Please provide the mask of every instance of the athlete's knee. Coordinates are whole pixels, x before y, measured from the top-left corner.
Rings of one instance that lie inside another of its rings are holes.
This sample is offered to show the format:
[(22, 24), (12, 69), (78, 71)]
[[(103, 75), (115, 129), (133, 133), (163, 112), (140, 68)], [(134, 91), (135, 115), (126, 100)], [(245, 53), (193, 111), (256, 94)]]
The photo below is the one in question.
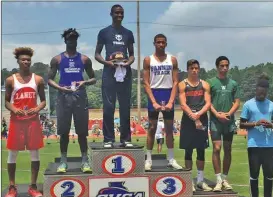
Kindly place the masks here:
[(30, 150), (31, 161), (40, 161), (39, 155), (39, 151), (37, 150)]
[(220, 154), (221, 148), (221, 143), (218, 143), (214, 142), (213, 147), (213, 153), (216, 154)]
[(197, 149), (197, 160), (201, 161), (205, 161), (205, 150), (203, 149)]
[(192, 161), (192, 156), (193, 150), (187, 150), (186, 148), (185, 153), (185, 160)]
[(155, 135), (156, 130), (157, 126), (156, 124), (150, 122), (149, 125), (149, 133), (147, 134), (151, 135)]
[(87, 141), (87, 136), (84, 134), (78, 134), (78, 141)]
[(258, 176), (251, 176), (250, 179), (250, 181), (258, 181)]
[(224, 147), (223, 145), (224, 151), (224, 153), (227, 154), (231, 154), (232, 148), (232, 143), (230, 142), (224, 142)]
[(9, 164), (16, 163), (17, 155), (18, 155), (18, 151), (10, 150), (8, 154), (7, 164), (8, 163)]
[(60, 137), (61, 140), (69, 140), (69, 134), (61, 134)]
[(266, 179), (270, 181), (273, 181), (273, 177), (263, 177)]

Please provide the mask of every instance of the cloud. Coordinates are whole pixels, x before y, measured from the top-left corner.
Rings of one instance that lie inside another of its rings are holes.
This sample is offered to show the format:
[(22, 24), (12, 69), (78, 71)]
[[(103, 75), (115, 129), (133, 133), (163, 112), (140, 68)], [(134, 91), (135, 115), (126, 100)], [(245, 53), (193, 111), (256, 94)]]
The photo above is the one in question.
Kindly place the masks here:
[[(210, 26), (208, 27), (191, 27), (181, 26), (159, 25), (151, 25), (151, 30), (155, 32), (163, 32), (168, 38), (168, 46), (172, 48), (172, 53), (177, 54), (181, 53), (182, 55), (180, 59), (184, 58), (181, 63), (185, 64), (188, 59), (194, 58), (199, 60), (208, 69), (214, 68), (214, 63), (216, 58), (221, 55), (225, 55), (229, 57), (233, 65), (238, 65), (242, 67), (259, 64), (265, 62), (273, 61), (272, 50), (273, 52), (273, 28), (263, 28), (260, 26), (273, 25), (273, 3), (262, 3), (258, 2), (246, 3), (241, 3), (237, 2), (231, 3), (186, 2), (173, 2), (165, 12), (157, 18), (156, 23), (169, 24), (199, 26)], [(228, 27), (257, 26), (261, 28), (218, 28), (216, 27)]]
[[(65, 44), (46, 44), (24, 43), (18, 44), (7, 42), (3, 42), (2, 45), (2, 67), (4, 68), (8, 68), (8, 70), (18, 67), (16, 60), (13, 55), (13, 52), (14, 48), (22, 46), (27, 46), (33, 48), (34, 52), (35, 52), (33, 57), (32, 60), (33, 63), (37, 62), (41, 62), (45, 64), (49, 64), (51, 59), (58, 54), (65, 50)], [(101, 69), (103, 66), (94, 59), (93, 55), (95, 50), (95, 48), (89, 45), (85, 42), (82, 42), (78, 43), (78, 51), (83, 54), (90, 54), (93, 56), (88, 56), (91, 58), (93, 64), (93, 68), (97, 70), (97, 69)]]

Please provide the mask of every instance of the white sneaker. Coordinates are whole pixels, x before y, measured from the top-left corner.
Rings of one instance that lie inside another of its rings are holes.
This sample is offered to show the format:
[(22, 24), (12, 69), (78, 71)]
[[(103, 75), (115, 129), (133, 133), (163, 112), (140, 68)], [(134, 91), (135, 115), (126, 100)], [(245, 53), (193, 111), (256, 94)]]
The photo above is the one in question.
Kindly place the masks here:
[(213, 189), (206, 184), (208, 183), (203, 182), (199, 182), (198, 184), (197, 182), (197, 187), (202, 190), (208, 192), (208, 191), (212, 191)]
[(182, 166), (181, 166), (177, 163), (175, 159), (171, 159), (170, 161), (169, 159), (168, 167), (174, 168), (175, 169), (179, 169), (177, 170), (182, 169), (183, 169)]
[(124, 146), (127, 147), (133, 147), (133, 144), (130, 142), (124, 142)]
[(152, 167), (152, 161), (146, 160), (145, 163), (145, 171), (151, 171)]
[(113, 147), (113, 143), (111, 142), (105, 142), (103, 146), (105, 148), (112, 148)]
[(192, 182), (192, 191), (195, 192), (196, 192), (195, 186), (193, 180)]
[(231, 185), (229, 184), (227, 180), (223, 180), (222, 185), (224, 190), (232, 190), (233, 189)]
[(216, 185), (213, 189), (214, 192), (221, 192), (222, 190), (222, 184), (223, 183), (219, 182), (217, 183), (216, 184)]

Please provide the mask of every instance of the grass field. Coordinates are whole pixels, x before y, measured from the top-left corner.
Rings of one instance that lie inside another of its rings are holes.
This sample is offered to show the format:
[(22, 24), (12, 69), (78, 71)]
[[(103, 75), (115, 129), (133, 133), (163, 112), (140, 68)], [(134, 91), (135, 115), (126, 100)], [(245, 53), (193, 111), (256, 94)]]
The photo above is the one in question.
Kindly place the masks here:
[[(235, 191), (239, 192), (240, 195), (249, 197), (249, 188), (248, 184), (249, 176), (247, 158), (246, 143), (246, 139), (242, 136), (235, 136), (233, 146), (232, 157), (232, 163), (230, 173), (228, 177), (230, 182), (233, 186)], [(50, 145), (46, 144), (44, 148), (40, 152), (41, 168), (38, 181), (40, 184), (43, 180), (43, 173), (47, 167), (48, 163), (53, 161), (55, 157), (59, 157), (59, 144), (54, 139)], [(28, 183), (30, 180), (30, 156), (27, 150), (19, 153), (17, 160), (17, 169), (16, 180), (17, 184), (22, 183)], [(6, 147), (6, 141), (2, 139), (1, 149), (2, 147), (2, 167), (1, 171), (2, 179), (2, 190), (8, 186), (8, 176), (6, 166), (7, 157), (8, 153)], [(206, 156), (205, 177), (211, 180), (215, 179), (213, 171), (213, 167), (211, 161), (212, 148), (211, 147), (206, 150)], [(69, 148), (68, 152), (69, 152), (68, 156), (80, 156), (80, 151), (79, 147), (77, 143), (73, 144), (70, 140)], [(183, 165), (184, 157), (184, 150), (175, 149), (175, 156), (178, 162)], [(136, 138), (137, 137), (133, 137), (133, 142), (138, 144), (145, 145), (146, 137), (141, 137), (137, 143)], [(260, 194), (262, 194), (262, 190), (261, 186), (263, 185), (263, 179), (261, 174), (260, 179)], [(175, 138), (175, 147), (178, 147), (179, 139), (178, 135)], [(193, 175), (196, 176), (196, 169), (194, 166)], [(166, 148), (164, 145), (163, 153), (166, 153)], [(102, 139), (96, 139), (96, 141), (100, 141)], [(94, 139), (89, 139), (90, 142)], [(156, 151), (153, 153), (156, 154)]]

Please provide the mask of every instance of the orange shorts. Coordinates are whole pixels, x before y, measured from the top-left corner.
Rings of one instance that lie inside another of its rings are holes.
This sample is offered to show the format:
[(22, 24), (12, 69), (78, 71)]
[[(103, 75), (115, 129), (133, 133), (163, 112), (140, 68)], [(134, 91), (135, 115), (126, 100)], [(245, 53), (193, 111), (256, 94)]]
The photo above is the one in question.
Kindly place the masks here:
[(9, 130), (7, 142), (7, 149), (12, 150), (26, 150), (24, 149), (31, 150), (37, 150), (43, 147), (44, 146), (42, 128), (40, 122), (39, 117), (35, 117), (35, 118), (24, 120), (11, 119), (10, 122)]

